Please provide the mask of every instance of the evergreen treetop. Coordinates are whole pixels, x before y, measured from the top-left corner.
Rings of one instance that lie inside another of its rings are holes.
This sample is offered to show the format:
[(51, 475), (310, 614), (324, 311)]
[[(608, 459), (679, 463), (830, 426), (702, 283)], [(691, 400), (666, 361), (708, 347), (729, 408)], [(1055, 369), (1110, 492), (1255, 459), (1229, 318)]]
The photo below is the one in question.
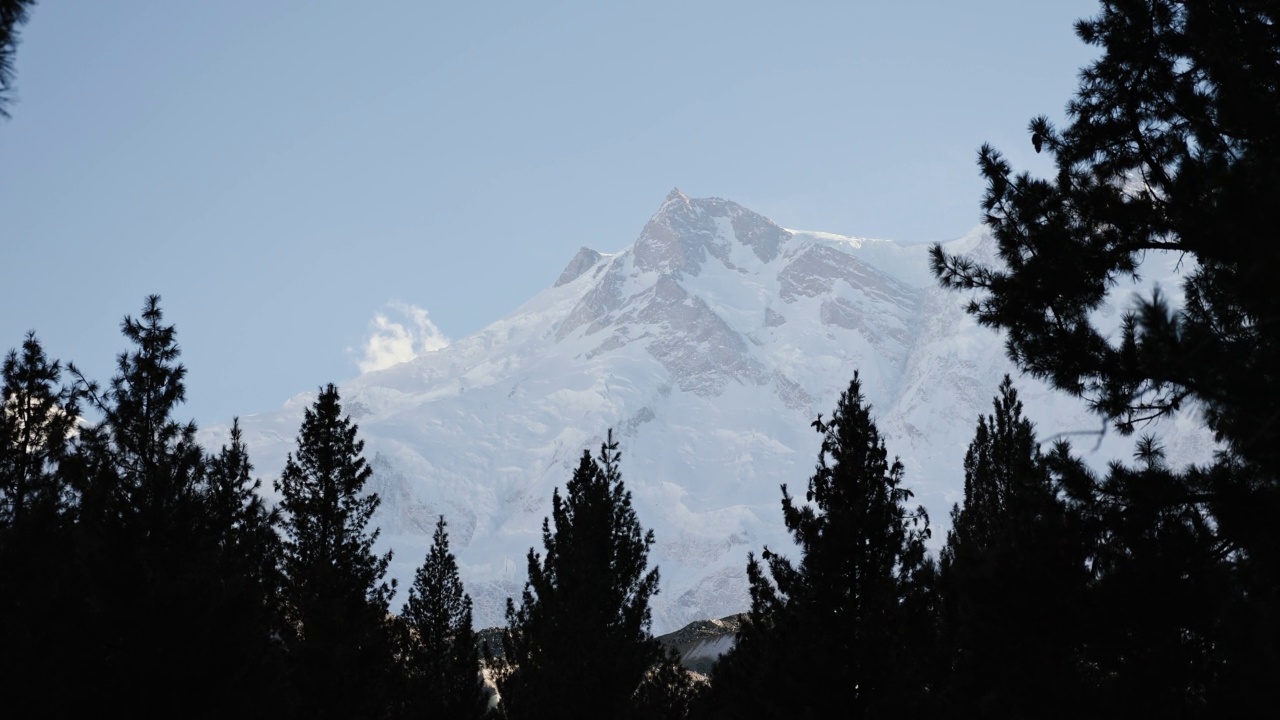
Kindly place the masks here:
[[(1034, 528), (1060, 521), (1060, 513), (1048, 468), (1044, 463), (1033, 425), (1022, 413), (1023, 407), (1010, 378), (1006, 374), (993, 401), (993, 413), (979, 417), (974, 439), (966, 452), (964, 463), (964, 504), (953, 509), (953, 521), (943, 560), (962, 547), (970, 547), (979, 552), (997, 545), (1029, 539)], [(1020, 533), (1022, 540), (1014, 540)]]
[(952, 528), (942, 551), (939, 581), (943, 664), (948, 674), (944, 695), (946, 705), (959, 715), (994, 717), (1078, 717), (1086, 714), (1078, 663), (1086, 581), (1084, 544), (1072, 529), (1035, 435), (1033, 424), (1022, 414), (1022, 404), (1009, 376), (1005, 377), (993, 402), (993, 414), (981, 416), (964, 460), (964, 501), (952, 509)]
[(855, 375), (827, 423), (820, 418), (812, 424), (823, 436), (818, 462), (802, 503), (782, 486), (783, 519), (802, 552), (799, 565), (767, 547), (762, 554), (763, 567), (752, 557), (747, 568), (752, 601), (750, 619), (741, 629), (737, 646), (714, 668), (712, 705), (722, 717), (817, 717), (826, 715), (826, 703), (812, 688), (841, 688), (853, 717), (880, 717), (907, 704), (916, 708), (925, 704), (928, 685), (922, 656), (930, 638), (929, 600), (934, 566), (923, 545), (929, 536), (928, 518), (923, 508), (908, 509), (911, 492), (902, 486), (903, 466), (895, 459), (891, 463)]
[(392, 553), (379, 556), (372, 551), (379, 530), (367, 528), (380, 501), (376, 494), (363, 494), (372, 471), (361, 456), (363, 442), (357, 439), (357, 426), (343, 414), (336, 385), (323, 387), (313, 406), (305, 410), (296, 453), (290, 454), (275, 487), (280, 494), (283, 513), (282, 596), (291, 630), (291, 695), (299, 713), (325, 717), (375, 717), (385, 712), (395, 691), (392, 666), (392, 637), (387, 613), (395, 584), (383, 582)]
[(127, 315), (121, 323), (122, 334), (132, 343), (133, 349), (117, 356), (117, 370), (104, 394), (71, 365), (92, 408), (102, 415), (102, 422), (85, 432), (91, 478), (87, 478), (88, 505), (105, 513), (107, 523), (114, 523), (113, 517), (129, 516), (120, 527), (131, 528), (145, 536), (167, 537), (191, 525), (192, 517), (202, 512), (198, 507), (205, 457), (196, 439), (195, 422), (181, 423), (174, 419), (175, 408), (185, 400), (185, 368), (178, 360), (181, 352), (176, 340), (176, 327), (164, 324), (159, 295), (147, 297), (139, 320)]
[(418, 568), (400, 617), (408, 628), (407, 650), (404, 654), (408, 686), (406, 704), (409, 714), (439, 718), (478, 718), (486, 715), (488, 700), (480, 676), (480, 661), (476, 638), (472, 625), (472, 601), (464, 591), (454, 556), (450, 550), (445, 520), (442, 515), (437, 523), (431, 547), (422, 565)]
[(650, 635), (650, 598), (658, 592), (658, 569), (646, 570), (648, 551), (654, 540), (652, 531), (642, 531), (618, 468), (620, 453), (610, 431), (597, 459), (585, 451), (562, 497), (558, 489), (553, 494), (552, 516), (543, 523), (544, 557), (531, 550), (528, 556), (528, 578), (519, 607), (509, 599), (504, 641), (506, 669), (500, 676), (499, 687), (507, 717), (626, 717), (634, 712), (633, 699), (647, 673), (662, 657), (660, 646)]
[[(1083, 398), (1124, 434), (1152, 420), (1192, 406), (1225, 449), (1184, 470), (1167, 467), (1150, 442), (1140, 441), (1137, 469), (1116, 462), (1101, 479), (1084, 469), (1062, 444), (1049, 457), (1087, 541), (1092, 619), (1107, 630), (1093, 640), (1092, 666), (1104, 679), (1104, 704), (1135, 715), (1222, 714), (1245, 686), (1253, 699), (1267, 686), (1255, 680), (1280, 668), (1280, 557), (1276, 518), (1280, 513), (1280, 301), (1280, 245), (1270, 241), (1280, 221), (1280, 6), (1270, 0), (1107, 0), (1096, 17), (1076, 23), (1078, 37), (1101, 50), (1101, 56), (1083, 70), (1062, 130), (1039, 116), (1028, 127), (1034, 147), (1049, 154), (1057, 171), (1046, 179), (1015, 172), (1005, 158), (988, 145), (979, 152), (979, 167), (988, 187), (981, 206), (999, 253), (992, 265), (932, 248), (932, 269), (943, 287), (976, 291), (968, 310), (981, 323), (1004, 331), (1010, 358), (1029, 373)], [(1166, 253), (1181, 263), (1182, 302), (1169, 302), (1158, 289), (1126, 310), (1117, 334), (1096, 314), (1121, 281), (1140, 280), (1143, 260)]]
[(24, 341), (21, 354), (10, 350), (3, 363), (0, 397), (0, 527), (22, 522), (33, 504), (49, 511), (61, 510), (64, 504), (62, 481), (56, 467), (68, 450), (79, 413), (78, 394), (72, 388), (59, 387), (61, 368), (59, 362), (49, 360), (35, 334), (31, 331)]
[(225, 552), (232, 557), (258, 554), (242, 552), (236, 545), (258, 545), (275, 544), (276, 533), (273, 526), (279, 522), (279, 512), (268, 508), (260, 493), (262, 480), (252, 477), (253, 469), (238, 418), (234, 418), (229, 435), (230, 444), (222, 446), (218, 454), (210, 456), (207, 461), (206, 491), (206, 505), (210, 525), (220, 529)]
[[(984, 145), (978, 162), (988, 187), (982, 204), (985, 220), (998, 245), (999, 262), (991, 267), (932, 248), (932, 269), (943, 286), (979, 291), (968, 310), (982, 323), (1005, 331), (1010, 357), (1023, 369), (1087, 400), (1123, 433), (1194, 400), (1205, 409), (1206, 424), (1244, 458), (1280, 478), (1280, 346), (1280, 245), (1266, 241), (1280, 224), (1280, 90), (1280, 8), (1269, 0), (1110, 0), (1096, 17), (1076, 23), (1079, 38), (1102, 49), (1101, 57), (1082, 71), (1079, 89), (1066, 107), (1070, 125), (1061, 131), (1039, 116), (1028, 127), (1035, 146), (1052, 156), (1057, 172), (1048, 180), (1017, 173), (996, 149)], [(1184, 261), (1183, 306), (1170, 305), (1158, 292), (1129, 310), (1117, 338), (1093, 316), (1119, 281), (1138, 277), (1143, 259), (1168, 252)]]
[(0, 0), (0, 119), (6, 119), (8, 115), (6, 106), (9, 102), (8, 92), (12, 89), (14, 70), (14, 59), (19, 39), (19, 27), (27, 21), (29, 9), (34, 5), (34, 0)]
[(314, 405), (306, 409), (295, 453), (290, 453), (276, 487), (284, 514), (284, 565), (297, 603), (325, 600), (324, 594), (334, 592), (350, 593), (349, 599), (367, 601), (384, 613), (388, 609), (392, 588), (382, 581), (392, 554), (376, 556), (371, 549), (380, 531), (367, 529), (380, 502), (378, 495), (362, 493), (372, 471), (361, 455), (365, 443), (357, 438), (357, 426), (343, 415), (336, 385), (330, 384), (322, 388)]

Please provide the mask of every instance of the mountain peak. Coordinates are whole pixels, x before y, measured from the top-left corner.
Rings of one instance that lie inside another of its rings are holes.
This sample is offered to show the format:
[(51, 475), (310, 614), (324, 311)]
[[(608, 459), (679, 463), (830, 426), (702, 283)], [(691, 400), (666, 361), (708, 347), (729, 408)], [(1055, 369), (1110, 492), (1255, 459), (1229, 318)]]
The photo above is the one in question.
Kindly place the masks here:
[(717, 258), (728, 267), (735, 267), (729, 260), (734, 243), (749, 247), (762, 263), (772, 262), (791, 234), (771, 221), (733, 202), (717, 198), (691, 199), (676, 187), (668, 194), (659, 210), (652, 216), (634, 246), (637, 267), (642, 270), (697, 276), (708, 256)]
[(714, 224), (708, 226), (695, 204), (677, 188), (670, 192), (657, 212), (651, 217), (633, 247), (637, 269), (668, 274), (684, 274), (697, 275), (706, 256), (705, 242), (709, 233), (714, 233)]
[[(502, 624), (506, 598), (519, 594), (525, 550), (537, 543), (554, 488), (571, 475), (583, 450), (599, 446), (605, 427), (618, 431), (636, 511), (657, 537), (650, 557), (663, 568), (663, 590), (653, 605), (653, 630), (661, 633), (700, 618), (728, 616), (750, 604), (744, 558), (752, 547), (788, 547), (791, 540), (777, 511), (779, 481), (805, 482), (821, 444), (810, 426), (815, 413), (830, 410), (857, 368), (888, 447), (901, 456), (917, 498), (943, 520), (957, 492), (956, 478), (973, 426), (955, 419), (980, 416), (1003, 375), (1016, 371), (1005, 356), (1000, 338), (964, 313), (967, 298), (937, 286), (928, 272), (928, 248), (789, 230), (736, 203), (716, 198), (690, 199), (675, 190), (651, 219), (637, 243), (608, 256), (583, 248), (561, 275), (561, 288), (547, 289), (516, 312), (481, 331), (393, 370), (364, 374), (343, 386), (344, 406), (362, 414), (360, 430), (379, 497), (380, 552), (397, 549), (389, 573), (402, 582), (412, 579), (438, 516), (446, 515), (479, 627)], [(241, 419), (260, 472), (277, 472), (285, 465), (298, 422), (315, 395), (306, 393), (279, 411)], [(1030, 417), (1049, 433), (1091, 426), (1089, 409), (1027, 377), (1018, 384)], [(1213, 453), (1212, 437), (1171, 428), (1169, 464), (1189, 463)], [(1111, 434), (1099, 457), (1128, 455), (1127, 440)], [(211, 449), (224, 442), (229, 427), (206, 427), (200, 437)], [(986, 235), (974, 234), (947, 247), (977, 254)], [(1175, 276), (1154, 268), (1151, 277), (1176, 286)]]

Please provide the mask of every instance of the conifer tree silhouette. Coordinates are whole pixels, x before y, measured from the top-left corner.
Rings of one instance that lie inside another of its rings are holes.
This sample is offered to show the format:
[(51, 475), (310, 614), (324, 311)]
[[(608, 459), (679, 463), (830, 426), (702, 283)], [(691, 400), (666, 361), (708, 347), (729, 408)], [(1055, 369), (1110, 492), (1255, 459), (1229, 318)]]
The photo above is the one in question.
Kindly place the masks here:
[(923, 545), (929, 536), (928, 518), (922, 507), (907, 508), (912, 493), (902, 486), (903, 466), (890, 460), (855, 375), (829, 421), (813, 423), (823, 438), (817, 466), (802, 502), (782, 487), (783, 520), (799, 546), (801, 558), (798, 564), (767, 547), (762, 554), (763, 565), (752, 556), (747, 567), (752, 601), (751, 612), (738, 637), (738, 643), (713, 669), (711, 706), (716, 717), (825, 717), (829, 712), (828, 690), (840, 693), (845, 711), (855, 718), (887, 717), (928, 703), (930, 689), (924, 661), (932, 641), (931, 602), (935, 568)]
[(39, 717), (66, 705), (64, 699), (51, 702), (41, 682), (75, 667), (76, 644), (84, 641), (73, 631), (84, 612), (78, 602), (79, 579), (74, 558), (74, 499), (69, 491), (63, 463), (74, 450), (73, 434), (79, 412), (77, 390), (61, 385), (61, 364), (47, 356), (35, 333), (28, 333), (19, 351), (9, 351), (3, 363), (0, 386), (0, 693), (9, 714)]
[(342, 411), (337, 387), (331, 383), (322, 389), (313, 406), (305, 410), (295, 453), (291, 454), (275, 487), (282, 497), (283, 523), (283, 599), (292, 634), (289, 639), (290, 693), (294, 711), (308, 717), (369, 718), (385, 715), (395, 692), (392, 634), (388, 613), (394, 586), (383, 581), (392, 554), (376, 555), (372, 549), (379, 532), (368, 527), (379, 502), (377, 495), (363, 493), (372, 472), (361, 455), (364, 442), (357, 439), (357, 426)]
[(1086, 581), (1084, 548), (1068, 523), (1066, 510), (1055, 489), (1049, 466), (1041, 454), (1032, 423), (1022, 415), (1022, 404), (1007, 374), (993, 402), (993, 414), (981, 416), (964, 461), (964, 500), (952, 510), (952, 527), (941, 555), (940, 587), (947, 674), (945, 706), (960, 715), (996, 718), (1037, 717), (1077, 717), (1087, 713), (1077, 666)]
[(528, 579), (519, 606), (508, 600), (504, 663), (498, 683), (505, 714), (510, 718), (627, 718), (636, 714), (634, 699), (648, 672), (663, 658), (660, 647), (650, 634), (650, 598), (658, 592), (658, 569), (646, 570), (648, 551), (654, 540), (652, 532), (642, 531), (619, 471), (620, 454), (611, 430), (596, 459), (585, 451), (562, 496), (558, 489), (553, 493), (552, 516), (543, 523), (544, 556), (530, 550), (528, 557)]
[(445, 520), (442, 515), (437, 522), (432, 544), (422, 565), (418, 568), (400, 617), (408, 628), (404, 658), (407, 676), (406, 715), (459, 720), (482, 717), (487, 713), (488, 698), (480, 678), (480, 660), (476, 637), (472, 625), (472, 604), (462, 585), (455, 558), (450, 550)]
[(11, 350), (3, 362), (3, 386), (0, 390), (0, 528), (22, 525), (31, 512), (47, 515), (63, 511), (66, 501), (62, 480), (57, 471), (57, 465), (70, 449), (70, 442), (79, 412), (79, 398), (74, 389), (60, 386), (61, 364), (49, 359), (33, 331), (24, 341), (21, 354)]
[[(1151, 420), (1191, 409), (1223, 445), (1222, 451), (1188, 468), (1117, 464), (1099, 479), (1072, 462), (1065, 448), (1051, 453), (1079, 513), (1092, 529), (1096, 623), (1126, 618), (1133, 624), (1111, 625), (1110, 638), (1149, 638), (1149, 642), (1114, 647), (1099, 642), (1092, 668), (1110, 667), (1104, 683), (1114, 708), (1126, 696), (1137, 714), (1233, 712), (1232, 699), (1248, 695), (1261, 706), (1280, 702), (1280, 690), (1259, 678), (1280, 673), (1280, 437), (1280, 251), (1271, 238), (1280, 220), (1280, 78), (1280, 6), (1258, 0), (1117, 0), (1103, 3), (1098, 16), (1076, 23), (1077, 35), (1102, 54), (1081, 72), (1079, 87), (1067, 106), (1068, 124), (1061, 130), (1040, 116), (1028, 128), (1057, 169), (1048, 179), (1015, 172), (1007, 160), (989, 145), (979, 152), (979, 168), (988, 186), (981, 206), (998, 250), (993, 264), (931, 248), (932, 270), (942, 286), (975, 293), (968, 311), (981, 323), (1004, 332), (1009, 356), (1022, 370), (1086, 401), (1121, 433), (1135, 432)], [(1141, 278), (1141, 263), (1164, 254), (1182, 266), (1182, 302), (1170, 301), (1159, 288), (1125, 310), (1119, 330), (1113, 333), (1097, 313), (1120, 282)], [(1152, 613), (1146, 587), (1179, 588)]]
[(27, 21), (29, 10), (34, 4), (34, 0), (0, 0), (0, 120), (8, 117), (7, 106), (10, 101), (8, 94), (12, 87), (14, 72), (14, 60), (19, 38), (19, 27)]

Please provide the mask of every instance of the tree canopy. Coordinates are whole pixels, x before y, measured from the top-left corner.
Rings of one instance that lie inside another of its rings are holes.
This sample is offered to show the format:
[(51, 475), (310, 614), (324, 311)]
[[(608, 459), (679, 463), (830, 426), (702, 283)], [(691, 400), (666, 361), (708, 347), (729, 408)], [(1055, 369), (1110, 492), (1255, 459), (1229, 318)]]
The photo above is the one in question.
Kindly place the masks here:
[[(1038, 116), (1028, 127), (1034, 149), (1048, 153), (1057, 171), (1047, 179), (1016, 172), (996, 148), (982, 147), (978, 164), (988, 186), (981, 206), (998, 254), (992, 265), (932, 248), (932, 269), (942, 286), (975, 292), (968, 311), (981, 323), (1003, 331), (1009, 355), (1021, 369), (1087, 401), (1123, 434), (1146, 428), (1146, 422), (1190, 409), (1215, 434), (1223, 449), (1187, 468), (1170, 467), (1154, 434), (1139, 438), (1133, 466), (1117, 460), (1101, 476), (1087, 469), (1061, 442), (1048, 457), (1072, 517), (1082, 531), (1089, 577), (1088, 623), (1081, 647), (1102, 705), (1118, 714), (1214, 716), (1231, 710), (1241, 698), (1275, 694), (1261, 678), (1280, 669), (1280, 555), (1276, 519), (1280, 511), (1280, 246), (1274, 240), (1280, 220), (1280, 4), (1266, 0), (1106, 0), (1097, 16), (1076, 23), (1078, 37), (1101, 50), (1100, 57), (1084, 69), (1063, 129)], [(1097, 313), (1122, 281), (1141, 280), (1144, 262), (1168, 254), (1181, 266), (1181, 293), (1154, 288), (1127, 308), (1115, 333)]]
[(408, 629), (403, 653), (407, 678), (406, 708), (413, 714), (455, 720), (483, 717), (487, 710), (488, 698), (480, 678), (480, 655), (472, 623), (472, 600), (465, 592), (458, 574), (456, 559), (450, 549), (445, 520), (442, 515), (437, 522), (431, 546), (422, 565), (418, 568), (400, 617)]
[(14, 58), (19, 40), (19, 27), (27, 21), (30, 8), (34, 5), (34, 0), (0, 0), (0, 119), (8, 117), (6, 105), (10, 102), (8, 94), (11, 89), (14, 75)]
[(1009, 376), (1004, 377), (990, 414), (981, 416), (964, 460), (964, 497), (951, 511), (952, 526), (941, 554), (939, 585), (940, 647), (947, 679), (943, 703), (959, 716), (998, 718), (1035, 717), (1078, 717), (1085, 713), (1076, 658), (1086, 583), (1085, 555), (1035, 435)]
[(620, 718), (634, 715), (633, 699), (650, 669), (662, 659), (661, 649), (650, 633), (650, 599), (658, 590), (658, 569), (647, 569), (648, 550), (654, 541), (653, 532), (642, 530), (619, 471), (620, 452), (610, 430), (596, 459), (585, 451), (562, 496), (558, 488), (552, 495), (552, 516), (543, 522), (544, 555), (528, 551), (528, 577), (519, 606), (509, 599), (504, 643), (506, 667), (498, 680), (505, 710), (509, 718)]
[(292, 631), (292, 698), (299, 712), (319, 717), (373, 717), (381, 714), (395, 691), (391, 667), (392, 637), (388, 614), (394, 586), (383, 581), (392, 554), (378, 555), (372, 550), (379, 531), (368, 528), (379, 501), (378, 495), (363, 491), (372, 472), (362, 456), (363, 442), (357, 438), (357, 426), (343, 413), (336, 385), (322, 387), (314, 404), (305, 411), (295, 453), (291, 454), (275, 487), (282, 497), (283, 523), (283, 600)]
[[(1101, 57), (1082, 71), (1079, 89), (1067, 106), (1068, 127), (1057, 129), (1043, 116), (1030, 121), (1031, 139), (1055, 161), (1056, 175), (1046, 179), (1015, 172), (997, 149), (984, 145), (978, 162), (988, 187), (981, 208), (998, 246), (999, 263), (989, 266), (932, 248), (932, 268), (943, 286), (979, 291), (969, 310), (982, 323), (1004, 331), (1010, 356), (1025, 370), (1091, 402), (1123, 432), (1194, 402), (1204, 409), (1208, 425), (1235, 452), (1274, 478), (1280, 475), (1280, 292), (1280, 245), (1272, 241), (1280, 221), (1280, 45), (1280, 7), (1267, 0), (1109, 0), (1097, 17), (1077, 22), (1079, 38), (1103, 51)], [(1139, 277), (1143, 260), (1154, 253), (1174, 253), (1185, 269), (1182, 307), (1155, 293), (1125, 314), (1121, 333), (1113, 340), (1092, 316), (1120, 280)]]
[(763, 554), (764, 568), (752, 557), (747, 568), (752, 601), (750, 619), (740, 632), (737, 647), (714, 668), (712, 707), (723, 717), (825, 717), (829, 702), (814, 688), (839, 688), (853, 718), (880, 717), (927, 703), (929, 679), (924, 656), (931, 640), (929, 609), (935, 565), (924, 549), (930, 531), (924, 507), (908, 508), (912, 493), (902, 485), (903, 465), (890, 459), (855, 374), (828, 422), (820, 418), (812, 424), (823, 436), (818, 462), (802, 502), (782, 487), (783, 520), (802, 553), (799, 564), (766, 547)]

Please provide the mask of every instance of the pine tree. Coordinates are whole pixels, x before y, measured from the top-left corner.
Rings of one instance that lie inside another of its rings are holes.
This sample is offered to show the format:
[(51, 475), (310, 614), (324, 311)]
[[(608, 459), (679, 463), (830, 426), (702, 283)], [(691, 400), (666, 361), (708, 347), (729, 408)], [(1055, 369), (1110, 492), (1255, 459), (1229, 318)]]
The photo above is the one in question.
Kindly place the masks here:
[(337, 388), (332, 383), (322, 389), (313, 407), (306, 409), (295, 454), (290, 455), (276, 486), (284, 513), (283, 594), (287, 617), (294, 634), (289, 647), (294, 710), (308, 717), (369, 718), (384, 715), (392, 698), (392, 641), (388, 613), (394, 585), (383, 582), (392, 553), (376, 556), (372, 548), (379, 531), (367, 529), (380, 500), (376, 494), (362, 494), (371, 472), (361, 454), (364, 442), (357, 439), (357, 426), (343, 416)]
[(260, 493), (262, 481), (252, 477), (253, 468), (237, 417), (230, 430), (230, 444), (222, 446), (218, 454), (208, 457), (206, 481), (206, 522), (218, 537), (221, 561), (237, 566), (226, 575), (242, 578), (260, 587), (260, 595), (264, 600), (278, 593), (278, 558), (279, 538), (274, 527), (280, 520), (278, 510), (268, 508)]
[(3, 362), (3, 386), (0, 390), (0, 528), (21, 525), (32, 512), (48, 516), (64, 510), (66, 501), (57, 466), (68, 451), (79, 413), (78, 394), (71, 388), (59, 387), (61, 372), (60, 362), (48, 360), (40, 343), (33, 332), (27, 335), (20, 354), (11, 350)]
[(528, 578), (519, 607), (508, 600), (504, 668), (497, 680), (504, 710), (508, 718), (623, 718), (632, 716), (634, 699), (648, 672), (662, 659), (660, 645), (651, 637), (649, 600), (658, 590), (658, 569), (646, 571), (648, 551), (654, 541), (652, 532), (642, 532), (618, 468), (620, 453), (610, 431), (595, 460), (585, 451), (562, 497), (558, 489), (553, 494), (552, 516), (543, 523), (544, 557), (530, 550), (528, 557)]
[[(989, 187), (982, 204), (1004, 267), (986, 267), (933, 247), (933, 270), (944, 286), (980, 290), (970, 310), (980, 322), (1006, 331), (1010, 355), (1024, 369), (1090, 401), (1123, 432), (1131, 431), (1147, 417), (1173, 412), (1192, 399), (1205, 409), (1207, 424), (1241, 456), (1280, 476), (1280, 375), (1280, 295), (1273, 289), (1280, 272), (1280, 247), (1263, 241), (1280, 223), (1280, 133), (1280, 66), (1274, 56), (1280, 44), (1280, 8), (1265, 0), (1120, 0), (1104, 3), (1098, 17), (1076, 23), (1080, 39), (1103, 50), (1100, 58), (1082, 71), (1080, 88), (1067, 107), (1070, 125), (1060, 132), (1041, 116), (1028, 128), (1058, 166), (1054, 179), (1018, 175), (992, 147), (982, 148), (978, 162)], [(1157, 295), (1131, 309), (1117, 343), (1093, 315), (1119, 280), (1137, 276), (1144, 256), (1167, 253), (1186, 260), (1185, 307), (1176, 312)]]
[[(1256, 598), (1243, 592), (1232, 561), (1215, 535), (1209, 494), (1202, 491), (1218, 478), (1199, 477), (1202, 471), (1174, 472), (1150, 452), (1137, 468), (1115, 462), (1101, 478), (1088, 469), (1061, 442), (1047, 458), (1066, 493), (1070, 507), (1069, 520), (1079, 523), (1089, 575), (1079, 631), (1080, 657), (1093, 707), (1088, 714), (1098, 717), (1236, 717), (1277, 695), (1265, 679), (1274, 667), (1266, 662), (1266, 653), (1275, 643), (1275, 610), (1265, 596)], [(1199, 488), (1197, 501), (1187, 497), (1188, 488)]]
[[(79, 715), (106, 706), (126, 713), (217, 717), (267, 711), (271, 708), (254, 702), (267, 696), (265, 661), (280, 624), (272, 621), (269, 572), (274, 563), (275, 532), (247, 477), (248, 459), (238, 435), (218, 459), (208, 460), (195, 440), (195, 424), (175, 422), (173, 415), (185, 392), (174, 327), (165, 325), (157, 296), (148, 298), (140, 320), (126, 317), (121, 328), (134, 347), (118, 357), (117, 373), (105, 393), (72, 367), (78, 387), (54, 392), (59, 364), (48, 362), (33, 337), (5, 367), (8, 403), (0, 423), (0, 434), (17, 438), (0, 449), (1, 464), (23, 469), (11, 486), (20, 489), (12, 506), (24, 529), (22, 546), (5, 544), (1, 586), (17, 593), (4, 598), (5, 649), (4, 680), (13, 684), (5, 705), (19, 714), (37, 716)], [(52, 676), (64, 677), (75, 692), (47, 693), (45, 680)], [(78, 408), (82, 397), (101, 421), (85, 423)], [(37, 533), (27, 518), (41, 516)], [(21, 570), (7, 561), (21, 559)]]
[(71, 365), (92, 410), (102, 417), (98, 424), (83, 428), (70, 472), (79, 499), (78, 528), (85, 571), (85, 629), (85, 698), (135, 712), (190, 713), (190, 708), (208, 705), (223, 671), (218, 665), (221, 654), (204, 646), (221, 642), (209, 623), (219, 583), (212, 564), (216, 542), (207, 530), (204, 491), (205, 456), (197, 441), (195, 422), (180, 423), (173, 415), (185, 398), (185, 376), (174, 326), (165, 324), (158, 296), (147, 297), (140, 318), (125, 316), (120, 329), (133, 348), (117, 356), (117, 371), (104, 393)]
[(118, 355), (117, 372), (105, 393), (99, 394), (97, 384), (87, 381), (73, 364), (69, 367), (80, 380), (92, 408), (103, 416), (101, 424), (87, 430), (87, 449), (97, 457), (89, 464), (95, 474), (82, 489), (88, 511), (102, 514), (95, 519), (159, 547), (191, 532), (194, 520), (204, 513), (199, 503), (205, 457), (197, 441), (195, 422), (180, 423), (172, 416), (185, 398), (186, 369), (178, 360), (181, 354), (174, 325), (164, 325), (159, 295), (148, 296), (139, 320), (126, 315), (120, 328), (135, 350)]
[(218, 580), (210, 591), (211, 607), (207, 622), (218, 642), (206, 645), (206, 652), (222, 652), (218, 665), (225, 670), (226, 685), (237, 690), (218, 694), (213, 707), (221, 716), (279, 712), (282, 708), (278, 696), (284, 658), (280, 640), (285, 634), (281, 596), (281, 542), (276, 530), (280, 520), (278, 510), (268, 508), (260, 494), (261, 480), (251, 477), (253, 469), (237, 418), (230, 429), (230, 443), (206, 460), (204, 532), (213, 544), (209, 573)]
[(74, 450), (73, 435), (79, 413), (76, 390), (60, 386), (61, 364), (48, 358), (34, 333), (28, 333), (20, 352), (10, 351), (4, 361), (0, 389), (0, 693), (8, 713), (17, 716), (47, 716), (64, 701), (51, 701), (43, 683), (76, 667), (66, 656), (80, 638), (68, 631), (81, 611), (78, 602), (83, 585), (77, 572), (73, 540), (74, 498), (67, 492), (63, 463)]
[(13, 61), (18, 43), (19, 34), (18, 27), (26, 22), (30, 7), (34, 5), (34, 0), (0, 0), (0, 120), (8, 117), (6, 106), (9, 101), (7, 94), (12, 87), (13, 75)]
[(948, 670), (946, 706), (957, 714), (975, 717), (1079, 717), (1082, 713), (1082, 687), (1076, 666), (1085, 583), (1083, 550), (1067, 526), (1066, 511), (1055, 490), (1049, 468), (1041, 454), (1032, 423), (1022, 415), (1022, 405), (1009, 377), (1005, 377), (993, 402), (994, 413), (981, 418), (965, 458), (964, 504), (952, 509), (952, 527), (942, 552), (940, 581)]
[(934, 567), (923, 546), (930, 533), (924, 508), (907, 509), (911, 493), (902, 486), (903, 466), (897, 461), (890, 462), (855, 375), (829, 422), (815, 421), (814, 426), (823, 436), (818, 464), (802, 503), (782, 488), (783, 519), (803, 555), (798, 565), (766, 547), (762, 565), (751, 557), (747, 568), (752, 600), (750, 617), (740, 633), (736, 647), (713, 668), (713, 711), (723, 717), (826, 717), (831, 699), (823, 694), (838, 691), (849, 716), (857, 718), (890, 717), (927, 704), (930, 698), (925, 651), (931, 640), (930, 601)]
[(472, 604), (469, 595), (465, 594), (454, 555), (450, 552), (445, 520), (442, 515), (438, 521), (432, 543), (424, 562), (418, 569), (401, 617), (407, 627), (407, 647), (404, 653), (408, 686), (406, 697), (406, 716), (452, 719), (481, 718), (487, 713), (488, 698), (480, 678), (480, 661), (476, 638), (472, 625)]
[[(1197, 468), (1113, 467), (1103, 479), (1079, 480), (1075, 503), (1084, 513), (1096, 508), (1097, 538), (1121, 531), (1117, 544), (1128, 549), (1113, 573), (1158, 573), (1164, 581), (1195, 568), (1233, 598), (1214, 622), (1237, 637), (1256, 636), (1257, 642), (1209, 642), (1222, 663), (1186, 679), (1201, 689), (1183, 695), (1204, 698), (1231, 683), (1267, 687), (1241, 678), (1280, 674), (1280, 629), (1273, 608), (1280, 604), (1280, 390), (1280, 298), (1280, 246), (1266, 241), (1280, 224), (1280, 62), (1280, 6), (1264, 0), (1114, 0), (1075, 27), (1081, 39), (1101, 49), (1101, 56), (1082, 71), (1080, 87), (1067, 106), (1069, 125), (1060, 131), (1041, 116), (1029, 124), (1034, 145), (1050, 154), (1057, 172), (1048, 180), (1017, 173), (994, 148), (983, 146), (978, 163), (987, 184), (982, 210), (997, 244), (998, 261), (990, 266), (933, 247), (932, 267), (942, 286), (977, 292), (968, 309), (980, 323), (1005, 331), (1010, 357), (1024, 370), (1086, 400), (1122, 433), (1132, 433), (1147, 421), (1193, 407), (1226, 448)], [(1120, 281), (1138, 278), (1143, 259), (1167, 253), (1183, 264), (1182, 303), (1169, 303), (1157, 291), (1127, 309), (1118, 334), (1098, 322), (1098, 311)], [(1178, 595), (1174, 613), (1144, 613), (1120, 603), (1122, 593), (1106, 605), (1145, 626), (1160, 619), (1166, 637), (1206, 638), (1204, 609)], [(1126, 654), (1122, 674), (1160, 674), (1161, 661), (1178, 653)], [(1178, 560), (1148, 541), (1166, 534), (1189, 555)], [(1124, 585), (1134, 598), (1147, 597), (1137, 582)], [(1117, 629), (1127, 637), (1140, 633), (1133, 627)]]

